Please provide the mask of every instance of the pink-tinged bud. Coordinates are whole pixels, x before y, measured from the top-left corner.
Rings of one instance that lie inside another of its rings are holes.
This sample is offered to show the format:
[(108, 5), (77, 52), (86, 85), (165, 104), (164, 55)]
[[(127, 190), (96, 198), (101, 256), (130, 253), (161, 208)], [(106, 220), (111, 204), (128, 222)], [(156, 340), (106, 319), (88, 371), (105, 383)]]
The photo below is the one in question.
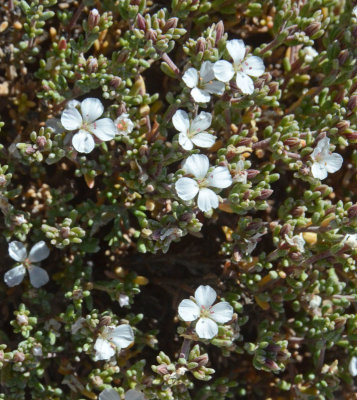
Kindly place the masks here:
[(0, 350), (0, 362), (4, 361), (4, 360), (5, 356), (4, 358), (5, 355), (3, 350)]
[(65, 50), (67, 47), (67, 41), (63, 38), (61, 38), (58, 44), (58, 48), (61, 50)]
[(207, 364), (209, 360), (207, 355), (202, 355), (198, 357), (193, 360), (193, 362), (195, 362), (199, 364), (199, 366), (203, 366), (207, 365)]
[(351, 141), (353, 140), (357, 140), (357, 132), (350, 132), (348, 133), (344, 133), (344, 137)]
[(275, 353), (277, 353), (281, 348), (282, 347), (274, 343), (270, 344), (269, 344), (264, 350), (268, 352)]
[(129, 51), (126, 49), (122, 49), (124, 50), (121, 50), (117, 58), (117, 63), (122, 63), (126, 62), (129, 56)]
[(200, 38), (197, 40), (196, 49), (196, 54), (202, 53), (204, 52), (206, 48), (205, 40), (204, 38)]
[(25, 151), (26, 154), (29, 155), (34, 154), (36, 151), (32, 146), (28, 146)]
[(268, 95), (270, 96), (274, 94), (278, 91), (279, 87), (279, 86), (278, 82), (273, 82), (269, 83), (269, 90)]
[(336, 124), (336, 128), (338, 129), (340, 133), (344, 131), (349, 128), (350, 124), (350, 121), (346, 120), (342, 120), (344, 121), (341, 121)]
[(62, 227), (60, 230), (60, 234), (63, 239), (65, 239), (69, 237), (70, 233), (70, 228), (68, 227)]
[(145, 37), (149, 40), (151, 40), (155, 43), (157, 39), (157, 35), (156, 31), (152, 30), (154, 29), (149, 29), (146, 33)]
[(245, 200), (249, 199), (251, 192), (250, 190), (246, 190), (243, 195), (243, 200)]
[(301, 142), (302, 141), (298, 138), (296, 137), (292, 137), (287, 139), (283, 142), (285, 146), (294, 147), (300, 144)]
[(157, 367), (157, 373), (159, 373), (161, 375), (165, 375), (169, 374), (169, 372), (167, 368), (167, 365), (166, 364), (162, 364)]
[(42, 136), (38, 136), (36, 139), (36, 143), (39, 149), (43, 149), (46, 145), (47, 144), (47, 140), (46, 137)]
[(356, 95), (352, 95), (354, 96), (351, 96), (348, 102), (347, 107), (352, 111), (356, 108), (357, 104), (357, 97)]
[(89, 73), (95, 73), (98, 69), (98, 63), (97, 59), (93, 57), (93, 58), (88, 59), (86, 63), (86, 71)]
[(338, 329), (343, 328), (346, 323), (346, 318), (341, 316), (342, 317), (338, 317), (334, 320), (335, 328)]
[(304, 212), (304, 208), (300, 206), (296, 206), (298, 207), (293, 208), (291, 211), (292, 216), (296, 218), (302, 216)]
[(247, 178), (248, 180), (252, 179), (257, 176), (260, 172), (259, 170), (249, 169), (247, 171)]
[(345, 50), (342, 50), (338, 56), (338, 60), (340, 65), (346, 64), (345, 63), (347, 60), (349, 56), (349, 53), (347, 49), (343, 49)]
[(88, 27), (90, 31), (94, 29), (97, 25), (98, 26), (100, 19), (100, 15), (97, 9), (96, 10), (95, 8), (91, 10), (88, 17)]
[(237, 147), (242, 146), (246, 146), (251, 145), (249, 144), (253, 141), (252, 140), (251, 138), (244, 138), (240, 140), (235, 146)]
[(175, 29), (177, 26), (178, 22), (178, 18), (175, 17), (173, 18), (168, 19), (162, 30), (163, 33), (165, 33), (170, 29)]
[(99, 323), (99, 326), (106, 326), (110, 324), (111, 322), (111, 317), (109, 316), (105, 316), (103, 317), (102, 317)]
[(223, 36), (224, 34), (224, 26), (223, 21), (219, 21), (216, 26), (216, 34), (215, 45), (216, 47)]
[(114, 77), (110, 82), (110, 86), (114, 88), (115, 89), (119, 87), (122, 81), (120, 77)]
[(137, 17), (137, 24), (138, 28), (144, 31), (146, 31), (147, 27), (146, 21), (144, 17), (140, 14), (138, 14)]
[(18, 351), (17, 350), (14, 354), (13, 360), (16, 362), (23, 362), (25, 359), (25, 354), (22, 352)]
[(291, 252), (289, 255), (291, 259), (295, 261), (299, 261), (301, 259), (302, 255), (300, 252)]
[(18, 314), (16, 318), (17, 323), (21, 326), (25, 326), (28, 325), (28, 318), (27, 316), (22, 314)]
[(319, 31), (321, 27), (321, 23), (316, 21), (317, 22), (312, 22), (305, 30), (306, 35), (310, 36), (309, 37), (314, 35), (315, 34)]
[(283, 237), (286, 235), (288, 235), (291, 231), (292, 228), (290, 224), (287, 224), (283, 225), (283, 226), (280, 231), (280, 236)]
[(268, 189), (262, 189), (261, 192), (260, 196), (259, 196), (255, 199), (260, 200), (264, 200), (268, 198), (272, 195), (273, 191), (274, 190)]
[(7, 182), (5, 175), (1, 174), (0, 175), (0, 187), (2, 187), (6, 186)]
[(352, 205), (348, 210), (347, 213), (349, 218), (353, 218), (357, 217), (357, 204)]

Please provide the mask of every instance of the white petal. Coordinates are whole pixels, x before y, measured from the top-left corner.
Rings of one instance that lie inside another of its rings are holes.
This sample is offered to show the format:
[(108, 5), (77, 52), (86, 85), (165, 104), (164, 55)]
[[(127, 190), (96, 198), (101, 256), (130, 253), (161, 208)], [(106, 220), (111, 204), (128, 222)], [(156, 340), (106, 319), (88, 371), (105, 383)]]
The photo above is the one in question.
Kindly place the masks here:
[(232, 179), (231, 175), (229, 171), (226, 167), (221, 166), (217, 166), (213, 171), (209, 173), (208, 178), (209, 185), (212, 187), (220, 188), (224, 188), (229, 187), (232, 183)]
[(206, 84), (205, 86), (205, 90), (206, 90), (210, 93), (221, 95), (224, 93), (225, 89), (225, 84), (222, 82), (215, 80), (211, 82)]
[(219, 203), (219, 201), (216, 193), (215, 193), (210, 189), (206, 188), (202, 188), (199, 192), (197, 203), (198, 206), (201, 211), (206, 212), (218, 207)]
[(198, 103), (205, 103), (209, 102), (211, 97), (208, 91), (207, 91), (196, 87), (191, 90), (191, 95), (195, 102)]
[(193, 149), (193, 144), (192, 142), (184, 132), (181, 132), (179, 135), (179, 143), (183, 149), (188, 151)]
[(118, 349), (119, 350), (125, 348), (127, 348), (134, 340), (134, 334), (132, 329), (130, 325), (126, 324), (124, 324), (117, 327), (107, 327), (107, 332), (108, 330), (107, 336), (108, 340), (109, 340), (115, 344)]
[(233, 315), (233, 309), (231, 305), (227, 302), (221, 302), (214, 305), (211, 309), (211, 318), (215, 320), (216, 322), (221, 323), (225, 323), (231, 320)]
[(103, 141), (107, 141), (111, 140), (115, 137), (117, 133), (117, 129), (114, 123), (111, 119), (107, 118), (103, 118), (94, 122), (94, 123), (90, 125), (90, 129), (93, 134), (98, 138)]
[(110, 388), (111, 389), (106, 389), (99, 394), (99, 400), (120, 400), (120, 396), (119, 395), (114, 389)]
[(29, 275), (31, 284), (36, 288), (38, 288), (48, 283), (49, 279), (49, 277), (47, 271), (40, 267), (33, 265), (31, 265), (28, 270), (29, 270)]
[(326, 136), (320, 140), (319, 141), (313, 153), (313, 155), (316, 149), (317, 151), (317, 153), (324, 153), (328, 154), (329, 150), (330, 139)]
[(81, 130), (73, 136), (72, 140), (72, 144), (75, 149), (76, 150), (81, 153), (89, 153), (94, 149), (95, 145), (95, 143), (92, 135), (86, 131), (82, 130)]
[(129, 389), (125, 394), (125, 400), (145, 400), (145, 397), (143, 393), (133, 389)]
[(16, 261), (21, 262), (25, 260), (27, 256), (27, 252), (25, 247), (24, 244), (18, 241), (12, 241), (14, 242), (10, 242), (8, 248), (9, 255), (12, 259)]
[(104, 111), (104, 107), (100, 100), (96, 98), (87, 98), (81, 102), (81, 113), (82, 111), (83, 120), (88, 123), (91, 123), (98, 119), (103, 113)]
[(212, 147), (216, 140), (216, 137), (213, 135), (209, 134), (205, 132), (200, 132), (202, 133), (199, 133), (192, 138), (192, 141), (196, 146), (204, 148), (208, 148)]
[(213, 67), (215, 77), (220, 81), (224, 82), (228, 82), (229, 81), (233, 78), (234, 74), (234, 69), (232, 65), (232, 64), (227, 61), (223, 60), (220, 60), (215, 63)]
[(212, 117), (211, 113), (205, 112), (201, 112), (200, 114), (196, 116), (191, 125), (190, 131), (193, 132), (200, 132), (204, 131), (208, 128), (210, 127), (212, 121)]
[(325, 160), (326, 164), (326, 168), (327, 172), (332, 173), (333, 173), (339, 170), (342, 166), (343, 162), (343, 158), (340, 154), (336, 153), (331, 153)]
[(313, 177), (321, 180), (326, 178), (328, 174), (325, 165), (322, 163), (314, 162), (311, 167), (311, 170)]
[(349, 371), (350, 373), (353, 377), (357, 375), (357, 357), (353, 356), (350, 361), (349, 366)]
[(61, 116), (61, 123), (66, 130), (75, 130), (80, 128), (82, 124), (82, 117), (81, 115), (77, 109), (73, 107), (64, 110)]
[(258, 77), (262, 75), (265, 71), (265, 67), (263, 61), (260, 57), (254, 56), (249, 56), (242, 64), (242, 68), (244, 73), (251, 76)]
[(201, 66), (200, 71), (200, 78), (201, 76), (203, 83), (208, 82), (214, 79), (213, 63), (209, 61), (204, 61)]
[(21, 283), (25, 275), (26, 271), (25, 267), (21, 264), (22, 265), (13, 268), (5, 273), (4, 278), (4, 282), (10, 287), (16, 286), (17, 285)]
[(95, 358), (97, 360), (107, 360), (111, 358), (115, 353), (115, 351), (111, 344), (108, 341), (101, 338), (97, 338), (97, 339), (94, 346), (94, 350), (96, 351)]
[(216, 323), (212, 320), (209, 318), (200, 318), (197, 323), (195, 329), (198, 336), (203, 339), (211, 339), (218, 334), (218, 327)]
[(182, 167), (186, 173), (191, 174), (197, 178), (199, 179), (203, 179), (206, 175), (209, 167), (209, 161), (207, 156), (200, 154), (195, 154), (188, 157), (183, 164)]
[(180, 132), (187, 132), (189, 128), (190, 124), (189, 118), (188, 115), (185, 111), (181, 110), (177, 110), (173, 116), (172, 118), (172, 122), (176, 130), (178, 130)]
[(129, 296), (124, 294), (120, 294), (118, 298), (118, 300), (120, 307), (122, 307), (130, 305), (130, 301)]
[(185, 177), (178, 179), (178, 180), (175, 184), (175, 188), (178, 196), (183, 200), (186, 201), (190, 200), (194, 198), (198, 192), (199, 188), (197, 182), (190, 178)]
[(240, 63), (243, 59), (245, 55), (246, 49), (243, 41), (239, 39), (235, 39), (233, 40), (227, 41), (226, 46), (227, 49), (234, 62), (236, 64)]
[(178, 307), (178, 313), (181, 319), (188, 322), (196, 320), (200, 315), (200, 307), (195, 303), (191, 300), (187, 299), (183, 299), (180, 303)]
[(45, 242), (41, 241), (37, 243), (31, 248), (29, 255), (29, 260), (32, 264), (33, 263), (39, 262), (47, 258), (50, 252), (50, 251)]
[(182, 78), (184, 82), (189, 88), (193, 88), (197, 86), (198, 80), (198, 73), (196, 69), (194, 68), (189, 68), (184, 74), (182, 77)]
[(216, 292), (213, 288), (208, 285), (200, 285), (196, 290), (194, 296), (199, 306), (203, 306), (206, 308), (208, 308), (215, 302), (216, 298)]
[(77, 100), (73, 99), (71, 100), (66, 104), (66, 108), (75, 108), (79, 106), (80, 106), (81, 103)]
[(237, 86), (241, 91), (244, 94), (252, 94), (254, 91), (254, 83), (252, 79), (246, 74), (242, 72), (237, 72), (236, 78), (236, 82)]

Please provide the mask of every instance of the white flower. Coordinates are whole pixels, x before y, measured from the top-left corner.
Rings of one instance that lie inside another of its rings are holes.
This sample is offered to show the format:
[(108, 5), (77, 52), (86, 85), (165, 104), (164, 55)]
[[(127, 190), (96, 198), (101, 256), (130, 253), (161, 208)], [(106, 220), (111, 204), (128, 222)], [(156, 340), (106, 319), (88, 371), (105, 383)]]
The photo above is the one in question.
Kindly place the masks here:
[(245, 58), (246, 48), (242, 40), (235, 39), (227, 42), (226, 46), (229, 53), (233, 60), (233, 65), (227, 61), (221, 60), (216, 62), (213, 67), (215, 77), (222, 82), (229, 82), (236, 74), (236, 81), (237, 87), (241, 90), (243, 94), (252, 94), (254, 91), (254, 83), (250, 76), (257, 77), (261, 76), (264, 73), (265, 69), (263, 61), (260, 57), (252, 56)]
[(71, 326), (71, 332), (73, 335), (75, 334), (85, 326), (85, 322), (86, 322), (85, 318), (81, 317), (79, 317)]
[(35, 244), (31, 249), (28, 256), (25, 246), (22, 242), (14, 241), (9, 244), (9, 255), (14, 260), (21, 263), (20, 265), (13, 268), (4, 274), (4, 282), (10, 287), (12, 287), (20, 284), (24, 278), (27, 269), (28, 270), (31, 284), (36, 288), (38, 288), (44, 285), (49, 281), (49, 277), (47, 271), (35, 264), (47, 258), (49, 254), (49, 249), (43, 240)]
[(182, 200), (187, 201), (192, 200), (198, 193), (198, 206), (201, 211), (206, 212), (213, 208), (217, 208), (219, 204), (219, 200), (217, 194), (212, 190), (207, 187), (219, 188), (220, 189), (229, 187), (232, 183), (232, 179), (229, 170), (225, 167), (221, 166), (215, 167), (209, 174), (209, 161), (207, 156), (199, 154), (195, 154), (188, 157), (185, 161), (182, 167), (186, 173), (193, 175), (195, 179), (185, 177), (179, 178), (175, 185), (175, 188), (178, 195)]
[(225, 88), (225, 84), (214, 79), (213, 65), (210, 61), (206, 61), (202, 63), (199, 74), (195, 68), (189, 68), (184, 74), (182, 78), (185, 83), (191, 90), (191, 95), (196, 103), (205, 103), (209, 102), (211, 97), (210, 94), (223, 95)]
[(319, 141), (316, 147), (311, 155), (312, 160), (314, 161), (311, 167), (311, 170), (313, 177), (321, 180), (326, 178), (329, 173), (333, 173), (337, 171), (342, 167), (343, 159), (341, 155), (337, 153), (330, 153), (329, 148), (330, 139), (327, 137), (325, 137)]
[(72, 137), (72, 145), (79, 153), (90, 153), (95, 147), (94, 135), (102, 141), (108, 141), (114, 138), (117, 133), (117, 129), (112, 120), (108, 118), (97, 119), (104, 113), (104, 107), (100, 100), (95, 98), (87, 98), (80, 103), (81, 114), (77, 109), (79, 102), (75, 101), (71, 101), (64, 110), (61, 117), (61, 122), (64, 128), (69, 131), (80, 130)]
[(304, 251), (305, 240), (303, 238), (302, 233), (298, 234), (300, 235), (296, 235), (291, 238), (287, 235), (285, 235), (285, 241), (289, 244), (294, 247), (296, 247), (299, 252), (303, 253)]
[(118, 134), (122, 135), (126, 135), (132, 132), (134, 128), (134, 123), (130, 120), (132, 119), (128, 118), (129, 114), (125, 113), (124, 113), (119, 116), (119, 117), (115, 119), (114, 123), (117, 129)]
[(245, 161), (241, 160), (237, 163), (235, 170), (234, 171), (233, 182), (237, 183), (241, 183), (246, 184), (247, 182), (247, 178), (248, 174), (247, 170), (244, 169), (244, 162)]
[[(106, 389), (102, 391), (99, 395), (99, 400), (119, 400), (121, 399), (119, 395), (114, 389), (110, 388), (111, 389)], [(145, 400), (143, 393), (134, 389), (129, 389), (125, 394), (125, 400)]]
[(352, 13), (357, 19), (357, 6), (356, 6), (352, 9)]
[(244, 253), (247, 255), (251, 254), (255, 249), (257, 245), (260, 240), (260, 237), (264, 236), (266, 232), (262, 232), (264, 233), (257, 233), (248, 239), (244, 239), (245, 245), (245, 249)]
[(212, 115), (207, 112), (202, 112), (198, 115), (195, 118), (191, 123), (187, 113), (182, 110), (177, 110), (173, 116), (172, 121), (175, 129), (179, 131), (179, 144), (186, 150), (192, 150), (194, 145), (204, 148), (210, 148), (214, 144), (216, 139), (213, 135), (206, 132), (205, 129), (209, 128), (211, 124), (212, 120)]
[(354, 377), (357, 375), (357, 357), (353, 356), (350, 361), (349, 366), (349, 371), (353, 378)]
[(314, 309), (320, 306), (322, 302), (322, 298), (318, 295), (315, 295), (313, 294), (311, 299), (309, 303), (309, 306)]
[(356, 248), (357, 246), (357, 234), (346, 234), (346, 235), (342, 241), (342, 243), (344, 243), (351, 247), (352, 248)]
[(216, 293), (214, 289), (209, 286), (200, 285), (195, 292), (194, 300), (188, 299), (183, 300), (179, 305), (178, 312), (182, 320), (189, 322), (198, 320), (195, 327), (196, 332), (199, 337), (203, 339), (210, 339), (217, 335), (218, 331), (218, 326), (216, 322), (221, 323), (225, 323), (231, 320), (233, 315), (233, 307), (227, 302), (220, 302), (213, 306), (212, 305), (216, 299)]
[(130, 305), (129, 296), (125, 294), (121, 294), (123, 293), (119, 294), (118, 300), (120, 307), (122, 307)]
[(100, 337), (98, 337), (95, 343), (94, 348), (96, 352), (95, 356), (95, 360), (108, 360), (115, 354), (116, 350), (120, 352), (120, 349), (128, 347), (134, 340), (134, 334), (132, 328), (128, 324), (124, 324), (119, 326), (105, 326), (102, 330)]
[(318, 53), (314, 48), (310, 46), (306, 46), (301, 50), (304, 57), (305, 62), (310, 63), (312, 62), (314, 58), (318, 55)]

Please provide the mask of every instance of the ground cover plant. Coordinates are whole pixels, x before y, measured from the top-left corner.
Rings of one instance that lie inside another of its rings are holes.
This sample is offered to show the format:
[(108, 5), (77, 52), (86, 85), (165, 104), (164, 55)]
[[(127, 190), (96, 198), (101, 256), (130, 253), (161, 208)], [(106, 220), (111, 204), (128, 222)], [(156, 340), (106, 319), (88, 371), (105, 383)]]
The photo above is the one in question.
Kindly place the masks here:
[(357, 204), (356, 200), (357, 136), (357, 7), (353, 1), (333, 0), (210, 0), (147, 1), (143, 0), (3, 0), (0, 10), (0, 248), (2, 253), (0, 292), (0, 399), (185, 400), (266, 399), (355, 399), (357, 368), (357, 272)]

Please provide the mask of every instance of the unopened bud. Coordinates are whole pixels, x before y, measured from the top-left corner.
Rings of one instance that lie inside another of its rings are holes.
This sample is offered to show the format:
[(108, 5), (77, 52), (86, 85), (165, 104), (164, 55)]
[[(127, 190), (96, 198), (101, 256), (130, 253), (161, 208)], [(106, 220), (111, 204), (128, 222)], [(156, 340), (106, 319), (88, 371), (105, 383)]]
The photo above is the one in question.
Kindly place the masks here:
[(357, 204), (352, 205), (348, 210), (347, 213), (349, 218), (355, 218), (357, 215)]
[(341, 316), (342, 317), (337, 317), (334, 321), (336, 329), (340, 329), (340, 328), (344, 327), (344, 326), (346, 323), (346, 318)]
[(97, 9), (96, 10), (95, 8), (91, 10), (88, 17), (88, 27), (90, 31), (94, 29), (97, 25), (98, 26), (100, 19), (100, 15)]
[(115, 76), (110, 82), (110, 86), (114, 88), (115, 89), (119, 87), (122, 81), (120, 77)]
[(46, 145), (47, 144), (47, 140), (46, 137), (42, 136), (38, 136), (36, 139), (36, 143), (39, 149), (43, 149)]
[(140, 29), (144, 31), (146, 31), (147, 27), (146, 21), (144, 17), (140, 14), (138, 14), (137, 17), (137, 24), (139, 28)]
[(305, 30), (306, 35), (310, 36), (309, 37), (314, 35), (315, 34), (319, 31), (321, 27), (321, 23), (316, 21), (317, 22), (312, 22)]
[(236, 147), (245, 146), (247, 146), (251, 144), (252, 140), (251, 138), (244, 138), (240, 140), (236, 145)]
[(347, 106), (349, 109), (349, 110), (353, 111), (357, 105), (357, 97), (356, 95), (352, 95), (354, 96), (351, 96), (347, 104)]
[(298, 138), (296, 137), (292, 137), (287, 139), (283, 142), (285, 146), (293, 147), (299, 145), (301, 142), (302, 141)]
[(122, 63), (126, 62), (129, 56), (129, 50), (125, 49), (124, 49), (122, 50), (121, 50), (118, 56), (116, 61), (118, 62), (116, 63)]
[(17, 350), (14, 354), (13, 360), (16, 362), (23, 362), (25, 359), (25, 354), (22, 352), (18, 351)]
[(196, 54), (202, 53), (204, 52), (206, 47), (205, 40), (205, 39), (200, 37), (197, 41), (196, 48)]
[(224, 26), (223, 21), (219, 21), (216, 26), (216, 34), (215, 45), (216, 47), (223, 36), (224, 34)]
[(60, 230), (60, 234), (63, 239), (65, 239), (69, 237), (70, 232), (70, 228), (68, 227), (62, 227)]
[(22, 314), (18, 314), (16, 318), (17, 323), (21, 326), (25, 326), (28, 325), (28, 317), (26, 315)]
[(178, 23), (178, 18), (174, 17), (169, 19), (168, 19), (162, 30), (163, 33), (165, 33), (170, 29), (176, 28)]
[(67, 47), (67, 41), (63, 38), (61, 38), (58, 44), (58, 48), (61, 50), (65, 50)]
[(36, 152), (36, 151), (32, 146), (28, 146), (25, 151), (26, 154), (29, 155), (30, 155)]
[(284, 237), (284, 236), (289, 234), (290, 233), (292, 228), (290, 224), (284, 224), (280, 231), (279, 235), (282, 237)]
[(7, 183), (7, 181), (5, 175), (1, 174), (0, 175), (0, 187), (4, 187)]
[(248, 180), (252, 179), (260, 173), (260, 171), (259, 170), (249, 169), (247, 171), (247, 178)]
[(279, 370), (279, 367), (275, 361), (268, 359), (266, 359), (264, 364), (265, 364), (266, 367), (273, 371), (275, 371)]
[(162, 364), (157, 367), (157, 371), (155, 371), (161, 375), (165, 375), (169, 374), (169, 372), (167, 368), (167, 365), (166, 364)]
[(270, 96), (274, 94), (278, 91), (279, 87), (279, 86), (278, 82), (273, 82), (269, 83), (269, 90), (268, 95)]
[(103, 317), (102, 317), (99, 323), (99, 325), (100, 327), (109, 325), (111, 322), (111, 317), (109, 316), (105, 316)]
[(268, 346), (264, 349), (265, 351), (273, 353), (277, 353), (281, 348), (282, 347), (274, 343), (270, 343), (272, 344), (268, 344)]
[(146, 33), (146, 35), (145, 35), (148, 40), (153, 40), (151, 41), (156, 42), (157, 38), (157, 33), (153, 29), (149, 29)]
[(262, 226), (262, 223), (260, 222), (252, 222), (248, 224), (246, 228), (247, 230), (251, 230), (255, 231), (259, 230)]
[(357, 132), (347, 132), (349, 133), (344, 133), (344, 137), (351, 141), (353, 140), (357, 140)]
[(350, 124), (350, 121), (346, 120), (344, 120), (339, 122), (336, 124), (336, 128), (340, 131), (338, 132), (342, 132), (349, 128)]
[(338, 56), (338, 60), (340, 65), (346, 64), (345, 63), (347, 60), (349, 56), (349, 53), (347, 49), (343, 49), (345, 50), (342, 50)]
[(257, 200), (264, 200), (268, 198), (272, 195), (273, 191), (274, 190), (268, 189), (262, 189), (261, 192), (260, 196), (257, 197)]
[(199, 366), (203, 366), (207, 365), (207, 364), (209, 360), (207, 355), (202, 355), (198, 357), (197, 357), (192, 361), (195, 362), (199, 364)]
[(98, 62), (96, 58), (94, 56), (93, 58), (89, 58), (86, 63), (86, 71), (89, 73), (93, 73), (97, 71), (98, 69)]
[(297, 261), (301, 259), (301, 253), (299, 252), (291, 252), (289, 255), (292, 260)]

